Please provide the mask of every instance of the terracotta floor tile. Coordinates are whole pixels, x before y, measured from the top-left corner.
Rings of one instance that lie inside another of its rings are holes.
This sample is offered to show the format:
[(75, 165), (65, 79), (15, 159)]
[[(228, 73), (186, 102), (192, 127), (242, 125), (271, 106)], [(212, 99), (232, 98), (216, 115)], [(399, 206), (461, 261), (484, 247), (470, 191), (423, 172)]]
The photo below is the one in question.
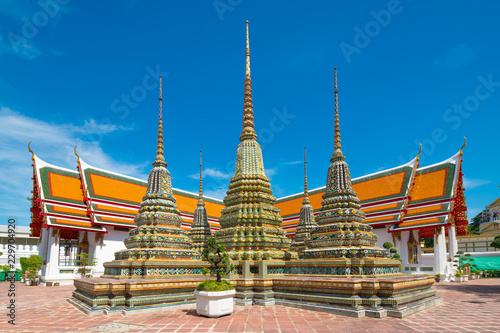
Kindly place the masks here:
[[(498, 319), (500, 315), (500, 279), (481, 279), (462, 283), (440, 283), (433, 286), (437, 293), (444, 300), (443, 304), (403, 319), (390, 318), (378, 319), (366, 317), (359, 319), (280, 306), (264, 307), (244, 307), (236, 306), (233, 314), (222, 318), (207, 318), (197, 316), (194, 308), (171, 310), (153, 313), (124, 316), (118, 313), (108, 316), (101, 315), (87, 316), (70, 305), (66, 300), (75, 288), (71, 286), (47, 287), (41, 286), (29, 287), (22, 284), (16, 285), (16, 327), (1, 325), (1, 332), (23, 332), (27, 333), (54, 332), (79, 332), (98, 333), (90, 328), (112, 323), (121, 323), (141, 326), (128, 332), (154, 333), (159, 332), (235, 332), (284, 333), (303, 332), (310, 333), (337, 332), (341, 333), (404, 332), (498, 332)], [(6, 295), (6, 284), (0, 283), (0, 295)], [(5, 307), (6, 298), (0, 296), (0, 309)]]

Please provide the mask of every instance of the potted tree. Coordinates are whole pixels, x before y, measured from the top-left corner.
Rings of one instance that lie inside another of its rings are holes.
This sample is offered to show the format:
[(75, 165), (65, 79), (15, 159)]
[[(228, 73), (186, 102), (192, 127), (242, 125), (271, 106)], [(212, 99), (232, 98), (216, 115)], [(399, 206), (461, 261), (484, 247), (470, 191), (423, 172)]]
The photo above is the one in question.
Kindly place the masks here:
[(440, 282), (441, 273), (440, 275), (440, 273), (436, 273), (435, 276), (435, 280), (436, 282)]
[(232, 264), (228, 267), (229, 258), (225, 250), (225, 245), (217, 244), (216, 238), (211, 237), (206, 240), (207, 247), (202, 251), (202, 258), (211, 264), (211, 269), (203, 268), (202, 273), (205, 275), (212, 274), (216, 274), (216, 280), (205, 280), (198, 285), (194, 293), (196, 297), (196, 310), (199, 315), (211, 317), (219, 317), (233, 312), (233, 299), (235, 292), (234, 286), (230, 283), (226, 281), (222, 281), (222, 277), (235, 270)]
[(38, 283), (38, 271), (40, 270), (43, 261), (41, 257), (37, 255), (32, 255), (28, 258), (27, 263), (28, 269), (26, 274), (25, 275), (25, 280), (27, 285), (37, 285)]
[(87, 278), (92, 277), (92, 274), (91, 267), (97, 265), (97, 261), (93, 256), (85, 252), (76, 256), (79, 258), (75, 261), (79, 267), (76, 272), (81, 275), (81, 278)]

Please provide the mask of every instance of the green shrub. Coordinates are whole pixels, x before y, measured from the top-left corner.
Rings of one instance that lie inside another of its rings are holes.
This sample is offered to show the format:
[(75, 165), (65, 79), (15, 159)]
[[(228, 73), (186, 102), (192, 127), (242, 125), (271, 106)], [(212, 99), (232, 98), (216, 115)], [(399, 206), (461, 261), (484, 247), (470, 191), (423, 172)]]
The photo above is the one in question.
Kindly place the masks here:
[(9, 271), (10, 271), (10, 269), (9, 265), (1, 265), (0, 268), (1, 270), (6, 272)]
[(229, 256), (225, 251), (226, 247), (222, 244), (217, 244), (217, 239), (214, 237), (210, 237), (206, 239), (206, 243), (207, 247), (202, 251), (202, 256), (203, 260), (208, 261), (211, 265), (211, 269), (205, 268), (202, 269), (202, 274), (205, 275), (211, 274), (215, 274), (218, 283), (221, 283), (221, 278), (234, 271), (235, 269), (234, 265), (230, 264), (228, 268), (226, 267), (229, 261)]
[(390, 242), (385, 242), (383, 245), (384, 248), (389, 249), (393, 247), (393, 244)]
[(42, 266), (43, 260), (40, 256), (36, 255), (31, 255), (28, 259), (27, 257), (27, 262), (28, 270), (32, 269), (33, 270), (38, 271)]
[(233, 290), (234, 286), (230, 283), (226, 281), (216, 282), (218, 281), (212, 280), (202, 281), (197, 287), (196, 290), (201, 291), (211, 291), (209, 292), (224, 291)]
[(28, 258), (26, 257), (21, 257), (20, 260), (21, 270), (24, 275), (24, 273), (27, 269), (28, 271)]

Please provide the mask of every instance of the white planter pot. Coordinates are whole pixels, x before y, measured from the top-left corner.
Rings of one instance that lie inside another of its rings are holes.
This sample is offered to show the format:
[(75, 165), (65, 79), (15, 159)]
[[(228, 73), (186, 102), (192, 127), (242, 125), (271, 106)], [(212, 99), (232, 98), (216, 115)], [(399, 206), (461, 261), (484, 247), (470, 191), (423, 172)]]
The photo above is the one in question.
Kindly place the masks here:
[(233, 297), (235, 294), (235, 290), (215, 292), (210, 292), (200, 291), (196, 290), (194, 293), (196, 298), (196, 310), (199, 315), (210, 317), (219, 317), (223, 315), (231, 314), (233, 311)]
[(32, 285), (31, 284), (31, 280), (27, 279), (29, 280), (26, 280), (25, 284), (28, 286)]

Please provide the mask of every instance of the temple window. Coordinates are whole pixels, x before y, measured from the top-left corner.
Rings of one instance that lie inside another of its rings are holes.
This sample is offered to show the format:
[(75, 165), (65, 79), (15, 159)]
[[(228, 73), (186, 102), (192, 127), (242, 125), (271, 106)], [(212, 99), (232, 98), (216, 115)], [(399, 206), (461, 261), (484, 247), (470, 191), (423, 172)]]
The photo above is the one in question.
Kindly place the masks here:
[(75, 266), (75, 261), (77, 258), (77, 242), (76, 240), (72, 240), (60, 239), (59, 246), (59, 266)]
[(418, 252), (418, 241), (415, 239), (414, 234), (412, 230), (410, 230), (409, 233), (409, 237), (407, 245), (408, 249), (408, 263), (411, 264), (417, 264), (419, 263)]

